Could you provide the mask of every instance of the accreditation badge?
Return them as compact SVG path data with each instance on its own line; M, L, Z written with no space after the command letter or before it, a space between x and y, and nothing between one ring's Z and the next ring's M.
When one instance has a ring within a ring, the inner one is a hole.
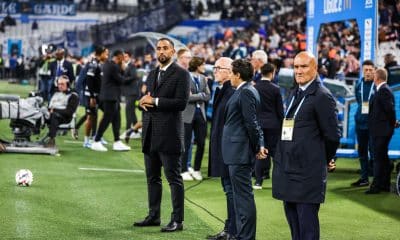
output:
M294 121L294 119L290 119L286 118L283 121L283 125L282 129L281 138L282 141L292 141L293 137Z
M361 114L368 114L369 112L369 102L362 102Z

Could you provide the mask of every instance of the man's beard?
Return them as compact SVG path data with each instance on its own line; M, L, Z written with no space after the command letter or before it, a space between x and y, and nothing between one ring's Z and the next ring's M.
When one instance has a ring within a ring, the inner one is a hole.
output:
M163 55L162 55L158 57L158 61L162 64L168 63L169 62L171 58Z

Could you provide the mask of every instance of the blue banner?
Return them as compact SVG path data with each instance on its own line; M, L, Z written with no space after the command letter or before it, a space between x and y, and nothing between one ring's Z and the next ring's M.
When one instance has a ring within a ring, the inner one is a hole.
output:
M377 12L378 0L307 0L307 28L306 32L307 36L307 50L317 56L318 56L317 50L318 38L320 30L322 24L346 20L355 19L359 27L361 42L361 53L360 62L367 60L371 60L375 61L375 55L377 43L376 41L377 37Z
M0 1L0 14L20 14L43 15L67 16L76 15L76 5L73 3L66 3L62 1L58 2L50 2L38 3L34 1L22 2L14 2Z
M22 40L20 39L8 39L7 45L8 53L9 56L14 56L12 55L20 56L22 52Z
M175 0L173 1L168 1L163 7L145 12L137 16L129 16L117 22L98 25L91 27L92 37L96 45L97 44L109 45L129 39L130 35L138 32L147 31L152 31L159 32L169 28L182 20L182 10L179 8L180 4Z

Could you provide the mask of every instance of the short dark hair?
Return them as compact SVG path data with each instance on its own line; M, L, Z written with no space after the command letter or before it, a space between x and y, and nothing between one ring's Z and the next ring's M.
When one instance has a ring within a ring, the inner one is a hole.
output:
M274 65L270 63L268 63L264 64L261 68L261 72L262 76L266 76L273 73L275 70L275 65Z
M132 50L127 49L126 51L125 49L125 54L126 54L130 57L132 57L133 53L132 55Z
M95 55L98 56L102 54L106 49L107 48L102 45L97 45L95 48Z
M173 48L174 48L174 43L171 39L166 37L161 37L163 38L159 38L157 41L157 43L161 41L168 41Z
M123 55L124 53L125 52L121 49L118 49L114 50L114 51L112 55L112 57L118 56L119 55Z
M205 59L201 57L196 57L196 56L192 58L189 63L189 68L187 69L191 72L196 71L198 67L202 65L205 61Z
M362 66L368 65L369 66L375 66L372 60L365 60L362 64Z
M240 78L245 81L248 82L252 80L254 74L254 70L252 65L250 61L243 59L237 59L232 62L232 72L235 74L239 73L240 74Z

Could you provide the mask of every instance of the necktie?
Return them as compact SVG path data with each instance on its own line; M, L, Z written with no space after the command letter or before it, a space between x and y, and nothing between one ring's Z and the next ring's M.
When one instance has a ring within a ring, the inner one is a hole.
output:
M304 91L300 88L299 87L296 93L296 99L301 99L303 97Z
M164 70L160 70L159 73L157 81L158 84L160 84L160 83L163 78L163 76L165 72Z
M57 77L61 75L61 62L58 62L57 69L56 73Z

